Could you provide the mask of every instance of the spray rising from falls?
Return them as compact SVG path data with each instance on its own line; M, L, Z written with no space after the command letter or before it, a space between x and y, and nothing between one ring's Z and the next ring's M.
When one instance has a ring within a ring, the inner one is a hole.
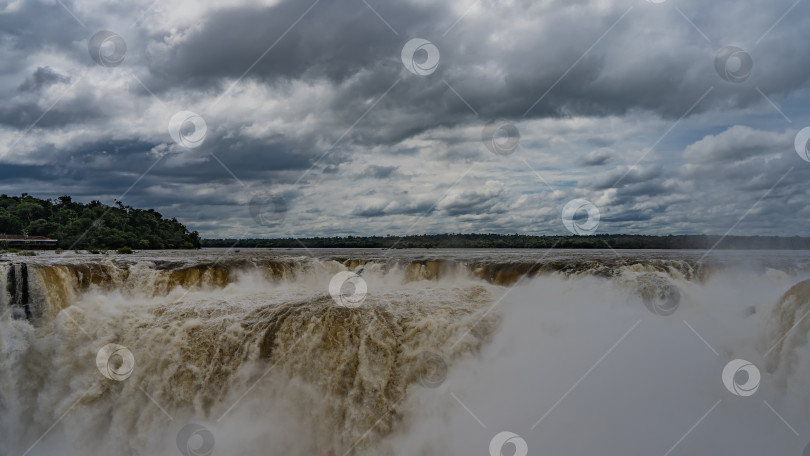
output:
M586 286L636 312L662 317L695 305L697 297L723 268L709 268L688 259L562 259L506 261L501 258L371 258L336 255L315 259L301 256L244 255L215 260L158 255L148 258L39 258L0 264L3 315L0 330L0 454L132 454L207 454L177 452L180 436L199 438L193 445L205 446L210 433L220 454L256 453L272 444L272 454L401 454L400 441L419 425L413 421L430 406L414 412L414 403L437 387L448 388L444 377L463 376L463 369L500 345L511 329L503 323L505 309L527 305L540 309L565 302L567 294ZM361 270L369 293L358 307L340 305L329 293L330 280L339 272ZM757 276L773 274L779 283L790 282L803 265L758 271ZM423 454L446 454L436 442L420 442ZM574 309L596 305L584 299L570 304ZM520 278L535 278L514 288L519 291L508 297ZM788 368L774 360L774 371ZM554 327L552 318L537 322ZM438 409L431 419L449 413ZM524 290L539 288L527 298Z
M59 264L8 264L6 307L12 310L2 329L3 367L2 391L4 444L16 449L36 440L51 413L70 411L85 418L66 427L120 438L98 441L82 449L98 455L125 448L133 454L148 454L161 444L145 436L162 435L168 416L207 421L226 418L237 407L247 408L256 397L242 398L264 380L271 386L255 393L273 403L295 402L299 409L287 413L298 423L319 431L307 442L317 454L334 454L354 447L363 449L374 436L387 434L398 417L384 413L403 398L409 388L438 367L424 361L432 356L444 363L479 349L494 329L498 316L479 313L493 298L486 284L425 285L417 278L431 275L431 267L411 266L393 272L382 265L367 264L366 280L383 285L357 309L337 305L324 286L335 273L347 268L339 262L296 259L278 262L181 265L138 263L124 266L110 262ZM131 352L135 365L119 383L99 374L94 361L100 347L113 343Z

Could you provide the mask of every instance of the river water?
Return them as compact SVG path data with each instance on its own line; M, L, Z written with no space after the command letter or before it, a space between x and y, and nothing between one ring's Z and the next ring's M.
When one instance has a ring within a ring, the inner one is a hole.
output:
M132 255L42 252L33 257L6 255L0 258L0 455L458 455L595 454L617 455L771 454L803 456L810 439L810 345L810 251L681 251L545 250L205 249L197 251L143 251Z

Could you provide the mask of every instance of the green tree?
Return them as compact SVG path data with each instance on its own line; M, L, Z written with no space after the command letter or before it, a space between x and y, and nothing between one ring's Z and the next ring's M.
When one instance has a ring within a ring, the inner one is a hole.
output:
M23 194L18 197L2 194L0 198L0 234L26 234L56 238L61 248L84 249L115 249L124 247L151 248L199 248L201 243L199 235L195 230L191 232L182 224L175 219L164 219L160 213L151 209L145 210L135 209L117 200L113 206L108 206L96 200L86 204L74 202L70 196L64 195L52 200L38 199L27 194Z

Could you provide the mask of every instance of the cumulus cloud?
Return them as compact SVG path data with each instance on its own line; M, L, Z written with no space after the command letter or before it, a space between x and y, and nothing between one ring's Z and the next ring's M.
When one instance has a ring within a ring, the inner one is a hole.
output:
M612 160L614 154L612 150L608 148L601 148L592 151L580 160L580 163L585 166L601 166L606 164Z
M797 127L810 124L803 107L808 100L810 16L802 3L785 15L794 2L757 0L749 2L683 0L676 8L670 3L581 0L571 2L466 0L432 4L418 1L353 3L274 1L131 2L35 0L0 4L0 55L6 63L0 77L0 191L51 197L69 193L80 199L124 200L135 206L156 207L210 236L262 236L457 231L564 233L558 214L567 200L584 197L598 204L604 214L602 232L724 232L745 214L739 233L810 234L810 229L788 222L810 210L799 194L806 194L808 166L792 150ZM290 214L274 232L253 223L245 205L254 192L269 190L286 196ZM205 140L190 150L175 143L168 130L169 119L179 110L193 111L206 121ZM439 64L430 75L415 75L402 64L402 46L412 38L429 39L440 53ZM480 141L484 125L497 117L513 124L521 134L513 155L495 156ZM124 62L98 66L88 51L89 38L102 29L118 34L126 45ZM735 61L717 63L718 51L731 44L745 50L754 67L735 83L717 70L736 72Z
M777 132L758 130L749 126L736 125L716 135L709 135L685 148L683 156L687 161L694 163L711 163L715 164L743 162L753 158L777 155L780 150L788 150L792 147L796 131L789 130L782 132Z

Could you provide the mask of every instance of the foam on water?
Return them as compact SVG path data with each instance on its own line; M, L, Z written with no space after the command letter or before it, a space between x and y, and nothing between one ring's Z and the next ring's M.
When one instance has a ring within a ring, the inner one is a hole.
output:
M810 421L808 321L801 318L810 308L810 271L805 258L707 266L692 259L650 254L619 261L599 254L508 262L503 256L381 258L350 252L332 252L319 258L251 254L221 262L159 255L149 258L35 258L28 266L32 319L15 319L7 312L0 324L0 454L133 455L178 454L177 433L189 422L202 424L215 439L214 454L417 454L422 455L487 454L491 438L501 431L514 432L526 441L530 454L802 454ZM358 309L338 306L326 288L334 273L363 267L370 295ZM734 396L720 379L725 364L740 357L761 368L763 382L753 397ZM108 343L129 348L136 365L125 381L108 380L96 367L97 352ZM437 359L448 368L445 373L425 361ZM8 284L4 283L4 310L9 307Z

